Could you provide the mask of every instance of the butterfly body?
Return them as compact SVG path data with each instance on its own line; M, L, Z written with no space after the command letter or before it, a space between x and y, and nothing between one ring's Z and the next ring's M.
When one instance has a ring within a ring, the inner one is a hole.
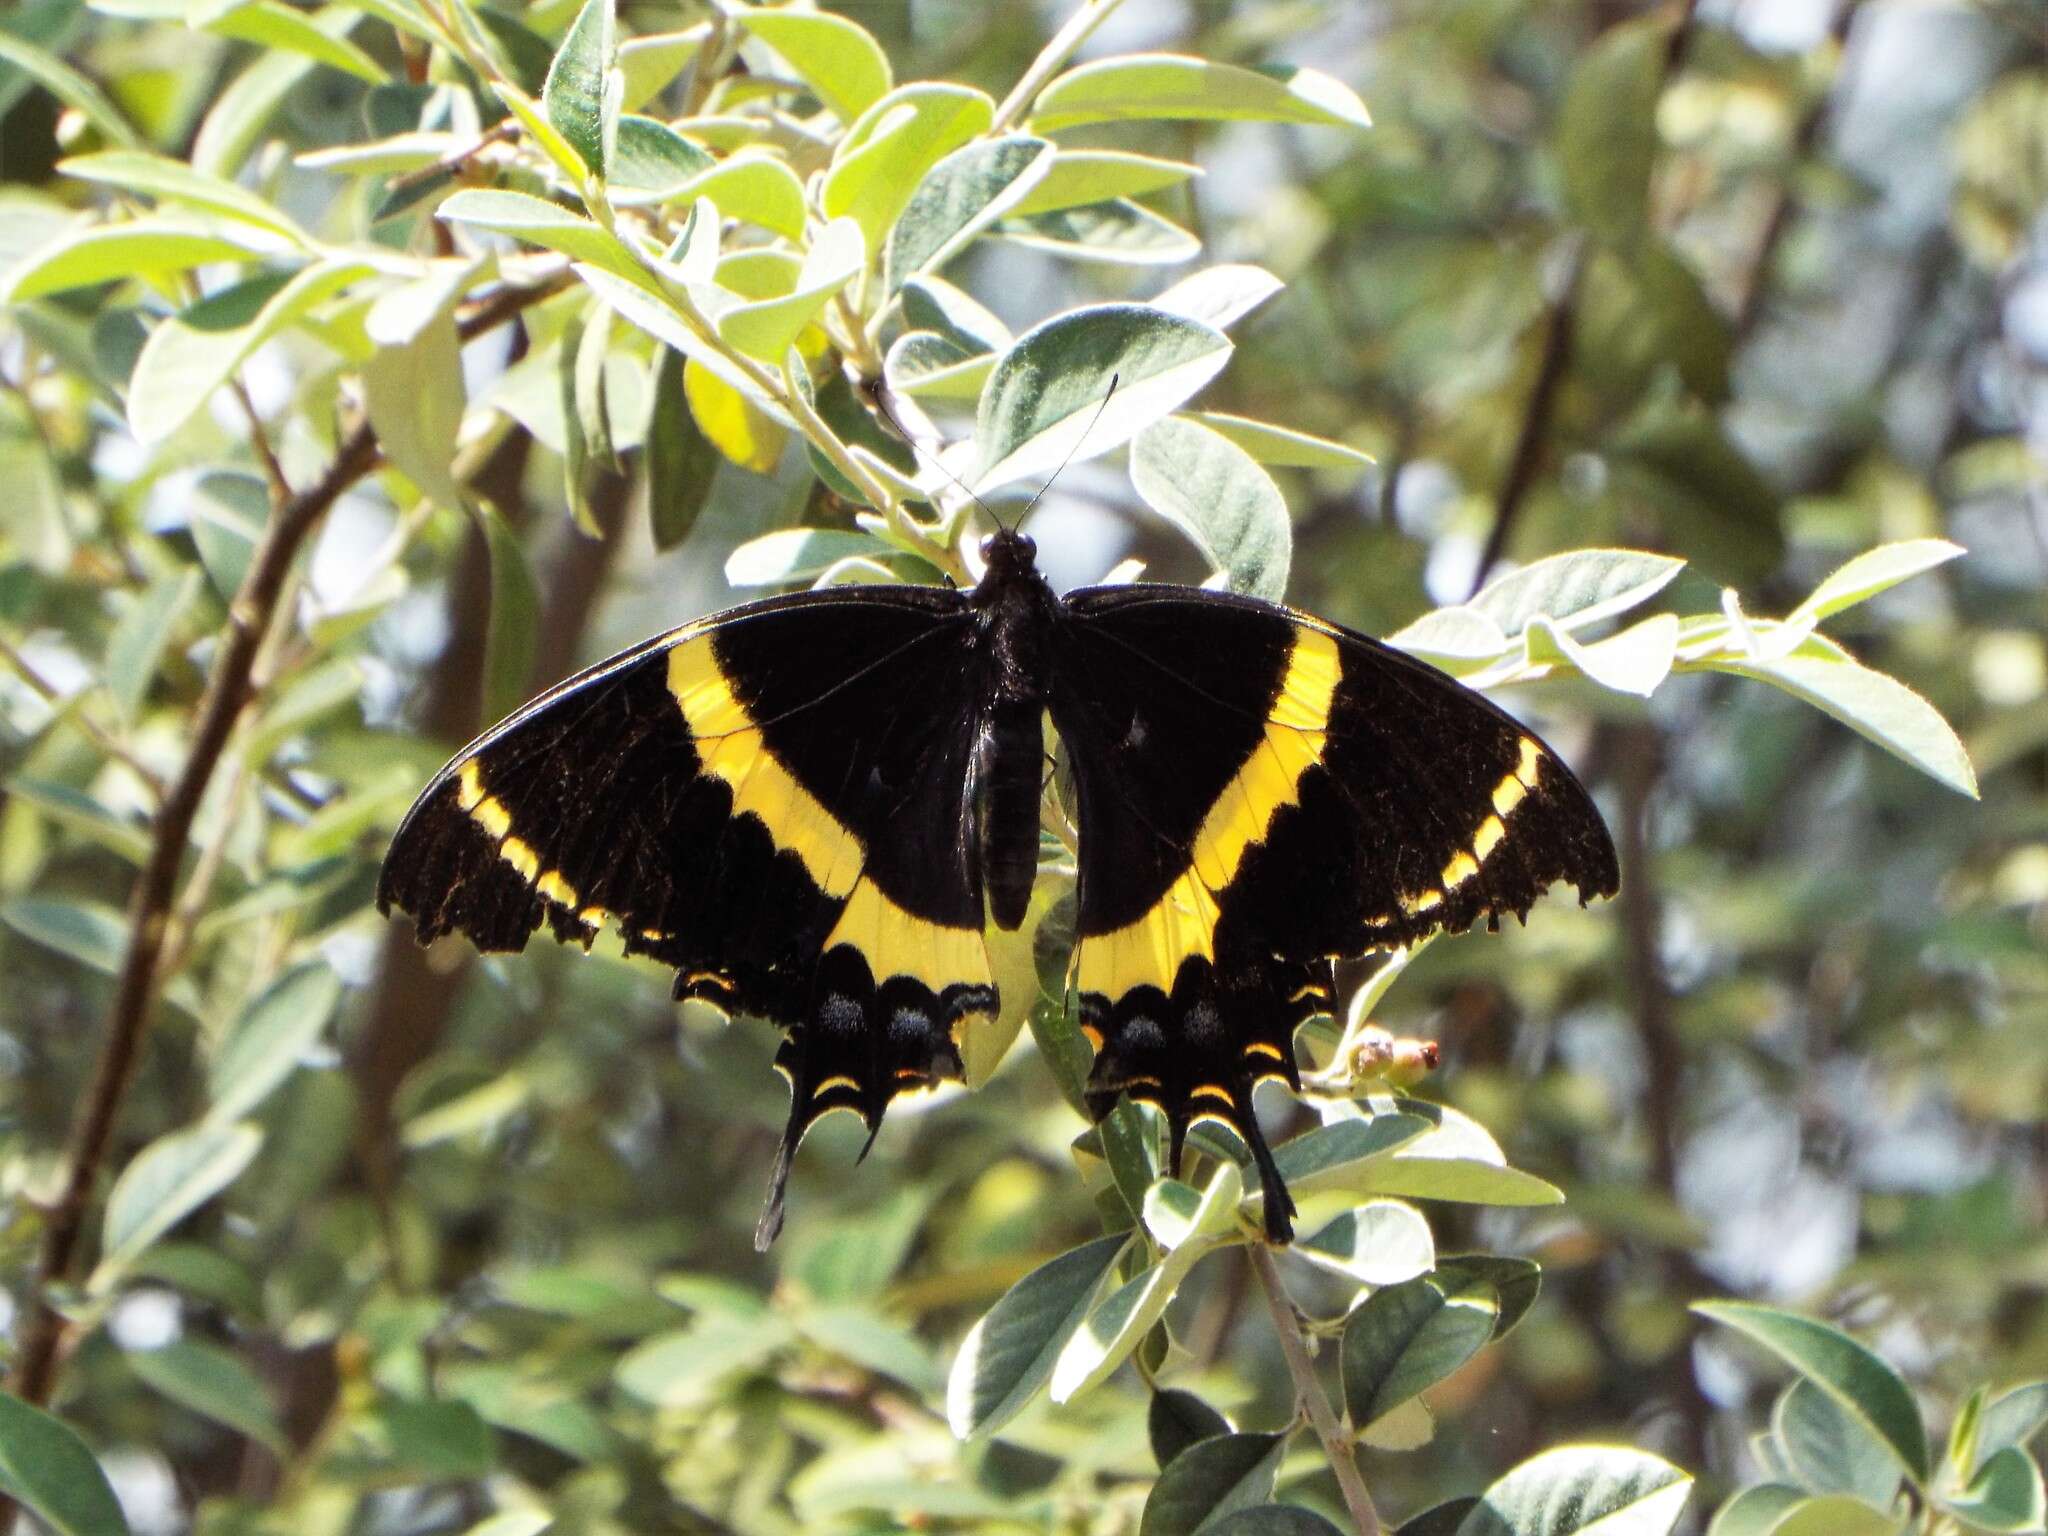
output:
M1592 802L1556 755L1505 713L1426 665L1357 634L1255 598L1148 584L1053 593L1027 539L1006 530L985 542L986 576L971 590L860 586L773 598L684 626L569 679L472 743L431 781L397 832L379 885L380 906L410 911L423 941L460 929L483 949L518 949L538 925L586 946L602 927L676 970L676 993L777 1022L786 1033L775 1064L791 1082L791 1112L757 1241L773 1238L793 1154L809 1126L834 1109L852 1110L874 1133L894 1096L961 1076L960 1033L1000 1006L982 932L1020 926L1036 879L1048 716L1072 768L1078 829L1077 940L1068 980L1096 1058L1087 1098L1098 1118L1126 1094L1166 1112L1175 1164L1191 1121L1222 1120L1252 1149L1270 1237L1286 1240L1293 1208L1251 1108L1254 1085L1272 1077L1299 1089L1293 1030L1334 1003L1332 960L1523 912L1553 880L1572 880L1583 899L1616 889L1614 851Z

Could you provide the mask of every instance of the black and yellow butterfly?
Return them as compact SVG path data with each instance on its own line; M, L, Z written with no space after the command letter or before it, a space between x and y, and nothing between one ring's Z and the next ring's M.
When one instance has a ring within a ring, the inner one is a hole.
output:
M853 1110L874 1133L894 1096L960 1076L959 1031L999 1005L982 934L987 921L1012 930L1023 920L1038 864L1046 712L1071 763L1079 837L1077 939L1070 972L1094 1058L1089 1105L1099 1118L1124 1094L1165 1111L1176 1165L1191 1120L1223 1120L1253 1151L1270 1238L1288 1239L1293 1209L1252 1110L1254 1084L1275 1077L1299 1090L1294 1029L1332 1004L1333 960L1526 911L1552 881L1573 881L1582 901L1617 890L1616 854L1595 806L1559 758L1508 715L1431 667L1359 634L1266 601L1151 583L1053 593L1026 537L1005 529L985 542L986 577L972 590L867 585L769 598L687 625L595 666L539 697L467 747L430 782L401 825L382 871L378 904L411 912L422 942L459 928L484 950L519 950L539 924L586 946L604 925L677 972L676 993L777 1022L793 1101L756 1242L775 1236L791 1162L805 1130L832 1109Z

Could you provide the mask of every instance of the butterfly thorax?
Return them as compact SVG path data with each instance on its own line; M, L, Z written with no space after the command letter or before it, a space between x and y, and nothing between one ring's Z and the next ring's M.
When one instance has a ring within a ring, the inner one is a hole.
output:
M977 615L976 635L984 678L973 784L979 845L979 865L990 915L999 926L1012 930L1023 922L1037 868L1039 815L1045 762L1042 719L1051 682L1051 632L1058 615L1058 599L1036 567L1032 540L1003 529L983 543L987 572L969 600Z

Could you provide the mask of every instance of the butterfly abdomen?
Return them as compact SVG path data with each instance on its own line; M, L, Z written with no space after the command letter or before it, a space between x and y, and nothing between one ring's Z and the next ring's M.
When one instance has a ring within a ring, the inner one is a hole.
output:
M1058 602L1030 562L1027 546L1020 561L995 561L973 600L979 612L978 639L984 671L984 705L976 767L980 865L990 916L1004 930L1015 930L1024 919L1037 871L1040 809L1044 785L1043 720L1050 683L1050 630Z

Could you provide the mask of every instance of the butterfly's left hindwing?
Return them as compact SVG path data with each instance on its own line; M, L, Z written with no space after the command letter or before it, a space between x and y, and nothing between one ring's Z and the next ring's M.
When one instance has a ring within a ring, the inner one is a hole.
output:
M981 890L969 793L978 714L962 599L950 592L892 589L885 594L850 590L770 600L682 630L603 663L536 700L461 752L424 791L397 833L379 884L379 906L411 912L422 941L459 929L484 950L519 949L539 924L587 945L601 928L616 927L628 952L651 955L677 970L676 992L781 1023L788 1033L776 1064L792 1082L792 1113L761 1234L772 1238L790 1158L805 1129L832 1109L851 1109L873 1130L893 1096L960 1075L957 1030L998 1003L981 937Z
M1057 629L1051 709L1074 771L1080 839L1079 908L1073 979L1097 1057L1090 1092L1100 1113L1122 1092L1165 1109L1177 1148L1190 1120L1225 1121L1249 1144L1262 1172L1269 1232L1284 1239L1292 1209L1251 1111L1252 1085L1269 1076L1299 1087L1291 1038L1298 1024L1331 1006L1332 960L1525 911L1553 881L1572 881L1583 899L1612 893L1619 882L1612 845L1591 800L1557 756L1507 714L1433 669L1372 640L1255 600L1150 585L1073 593Z

